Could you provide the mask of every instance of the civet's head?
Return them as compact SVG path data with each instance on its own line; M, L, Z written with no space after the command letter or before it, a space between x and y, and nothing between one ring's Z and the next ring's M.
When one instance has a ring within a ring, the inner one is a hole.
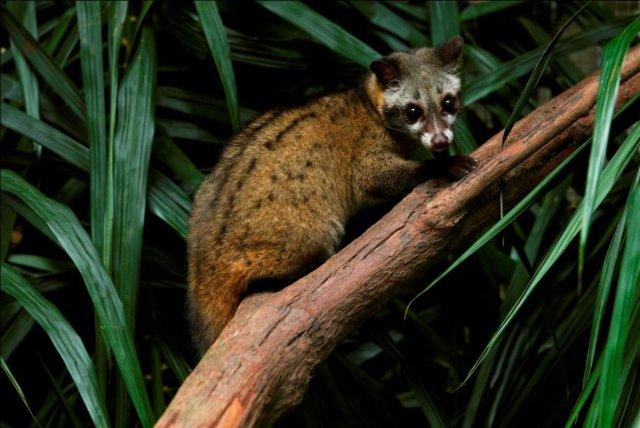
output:
M375 78L374 102L389 129L423 145L427 149L435 151L445 150L451 143L453 139L452 127L461 106L460 91L460 79L457 73L464 45L463 39L459 36L455 36L441 45L434 48L421 48L405 53L395 53L375 61L370 66Z

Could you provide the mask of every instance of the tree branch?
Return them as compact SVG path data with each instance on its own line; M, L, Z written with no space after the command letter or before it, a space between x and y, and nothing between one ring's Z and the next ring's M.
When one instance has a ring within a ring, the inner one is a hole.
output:
M316 270L277 293L258 295L245 299L233 319L182 386L158 423L159 427L183 426L188 427L232 427L268 424L300 401L315 368L346 335L383 307L400 287L421 276L461 248L498 217L498 181L503 178L506 188L504 199L507 206L512 205L529 191L575 149L591 132L599 75L594 74L537 109L516 124L505 146L501 149L501 133L495 135L473 153L480 167L464 179L437 191L430 182L419 186L373 226ZM618 106L640 92L640 48L636 47L626 56L618 99Z

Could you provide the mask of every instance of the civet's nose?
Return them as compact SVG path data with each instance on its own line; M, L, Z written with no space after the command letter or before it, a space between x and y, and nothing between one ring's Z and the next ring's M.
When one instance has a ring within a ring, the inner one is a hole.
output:
M449 146L450 142L449 138L442 133L440 133L433 137L433 138L431 142L431 149L435 151L440 151L444 150Z

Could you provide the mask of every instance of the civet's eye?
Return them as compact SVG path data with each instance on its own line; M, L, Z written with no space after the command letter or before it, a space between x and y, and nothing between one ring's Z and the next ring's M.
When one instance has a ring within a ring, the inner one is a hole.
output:
M452 114L456 112L456 101L454 97L450 95L447 95L442 101L442 109L444 113Z
M411 124L415 123L422 115L423 114L423 110L417 105L413 104L409 104L405 109L405 114L408 121Z

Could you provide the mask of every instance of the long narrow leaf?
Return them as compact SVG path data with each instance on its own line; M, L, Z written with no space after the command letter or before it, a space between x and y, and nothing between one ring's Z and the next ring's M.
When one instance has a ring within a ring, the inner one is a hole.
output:
M472 245L429 284L426 288L421 291L409 302L405 311L405 319L408 310L414 302L438 283L452 271L472 255L487 243L494 238L511 223L534 202L538 196L554 178L558 176L586 146L586 142L578 148L568 157L551 173L546 177L528 194L514 207L497 222L477 239Z
M463 99L465 105L471 104L500 89L510 82L523 75L533 68L543 49L541 47L521 55L505 63L495 70L469 82L465 88ZM571 53L608 39L618 34L620 29L630 21L627 17L613 22L593 27L560 41L554 51L555 55Z
M127 72L119 88L116 131L114 145L114 212L113 235L113 279L123 303L127 325L131 332L135 331L143 232L146 208L146 197L150 158L155 125L154 121L156 64L156 49L154 36L150 28L144 27L137 51ZM124 400L124 391L121 385L117 387L116 404L116 425L121 426L128 426L128 402Z
M376 25L404 40L408 42L415 47L425 46L426 42L426 38L424 34L403 18L391 10L381 2L351 2L350 5L355 8L366 17L371 23Z
M145 208L145 198L150 157L154 131L154 98L156 67L155 43L151 29L145 29L136 55L130 68L124 78L119 91L117 128L115 142L114 177L115 200L114 207L114 282L119 291L124 304L127 321L133 329L138 286Z
M108 253L103 256L104 260L108 262L109 271L110 271L112 260L112 252L114 204L113 198L114 192L113 168L114 156L114 147L117 111L118 77L118 55L121 42L123 27L127 12L128 2L116 1L111 3L110 13L108 19L108 51L109 73L109 121L108 144L106 149L107 155L106 199L107 203L105 217L105 247Z
M523 0L503 0L499 1L494 1L474 2L461 11L459 16L461 21L476 19L482 16L500 11L517 5L523 3Z
M235 80L235 76L232 65L229 47L225 30L215 1L195 1L195 6L208 44L224 89L232 125L235 131L239 130L240 123L238 107L238 99Z
M0 103L0 124L32 139L54 152L75 166L85 171L89 171L89 152L87 148L77 141L43 122L35 119L9 104ZM164 175L156 171L154 175L155 179L150 180L148 197L150 210L161 219L165 221L182 236L186 237L188 215L191 205L189 198L183 191Z
M476 371L479 365L493 348L496 342L513 320L528 298L544 276L559 258L579 231L582 211L585 204L581 203L564 230L541 262L526 288L501 322L499 326L487 345L470 370L465 381ZM640 145L640 124L637 124L605 169L599 180L596 196L596 206L601 204Z
M596 207L596 192L601 171L604 164L608 143L611 123L620 80L620 72L625 55L631 42L640 32L640 16L626 27L622 33L615 38L605 47L602 57L602 67L595 110L593 141L591 148L583 202L584 206L581 219L582 225L579 244L578 276L581 278L587 241L589 233L591 220Z
M11 48L15 61L19 79L21 83L26 113L33 117L39 118L39 95L37 78L27 63L24 57L16 45L12 39ZM38 37L38 30L36 20L35 1L8 1L6 4L8 9L18 17L23 14L22 20L24 24L25 28L36 41Z
M632 330L638 329L638 325L633 325L633 314L640 306L640 227L640 174L638 170L635 181L631 189L625 212L628 219L625 226L625 242L611 320L603 357L603 365L597 398L599 410L599 426L613 426L616 410L619 405L626 377L624 371L625 349ZM632 355L629 361L634 361L636 356ZM640 130L640 124L635 128Z
M619 222L605 257L596 299L596 304L592 326L583 381L583 384L586 385L590 377L599 336L610 291L612 282L615 274L615 269L622 243L623 233L625 228L626 216L624 213Z
M515 106L504 128L501 144L504 145L508 137L513 126L520 116L523 109L536 87L550 59L554 49L561 36L568 27L591 2L586 2L571 18L564 23L547 45L539 58L520 96L517 101Z
M45 52L51 56L57 49L62 41L64 36L73 20L76 16L76 11L74 6L67 9L56 21L55 26L49 38L43 41L43 48Z
M15 44L23 55L40 75L50 86L67 104L77 116L83 118L85 113L85 108L80 93L76 87L66 74L64 74L51 58L28 32L4 7L0 7L0 23L9 33Z
M89 154L87 149L81 144L70 137L47 124L30 116L10 104L4 103L0 103L0 124L35 141L55 152L61 157L77 167L87 171L89 170Z
M458 35L460 32L457 1L428 1L429 21L431 33L431 44L436 45L441 44L453 36Z
M44 221L55 237L59 245L65 250L81 273L99 319L104 336L114 353L117 362L135 406L145 427L151 426L153 422L153 415L141 371L132 336L127 329L122 303L114 286L102 265L89 237L72 211L66 207L48 198L12 171L2 169L0 184L3 191L11 193L20 199L28 206Z
M46 332L65 364L76 386L95 425L99 427L108 427L109 425L104 398L99 392L96 374L91 360L79 336L56 307L44 298L10 265L3 263L1 271L2 281L2 290L18 300L25 309Z
M0 349L0 356L5 359L9 359L15 350L31 330L34 324L33 318L24 311L19 311L18 313L6 329L3 329L3 333L1 339L2 346Z
M30 407L27 400L22 388L18 382L10 369L6 363L4 358L0 357L0 366L14 388L16 392L28 411L32 418L37 421L37 420Z
M262 1L257 3L264 7L310 35L333 51L366 68L381 55L373 49L339 26L318 13L303 3L289 0L285 1Z
M76 4L80 44L81 63L85 102L87 109L87 122L90 157L91 231L91 235L95 246L104 261L104 244L108 228L105 220L106 208L108 204L107 173L108 173L106 136L104 88L102 48L102 36L101 9L99 1L83 1Z
M166 165L174 173L178 180L182 182L185 189L191 194L196 191L201 184L204 178L204 174L198 170L188 157L168 135L164 132L158 132L154 142L153 152L154 158Z
M393 340L389 334L383 331L379 331L375 333L374 339L376 344L387 353L402 366L405 372L405 376L412 388L424 414L431 427L443 427L447 426L444 422L442 417L426 388L421 380L410 364L396 346Z
M111 168L107 143L105 111L102 40L101 6L99 1L84 1L76 3L82 73L85 103L87 107L87 123L90 158L90 199L91 233L92 239L107 271L111 272L111 237L112 231L113 193L108 181L111 174ZM96 363L101 391L106 391L106 351L99 332L96 336Z

